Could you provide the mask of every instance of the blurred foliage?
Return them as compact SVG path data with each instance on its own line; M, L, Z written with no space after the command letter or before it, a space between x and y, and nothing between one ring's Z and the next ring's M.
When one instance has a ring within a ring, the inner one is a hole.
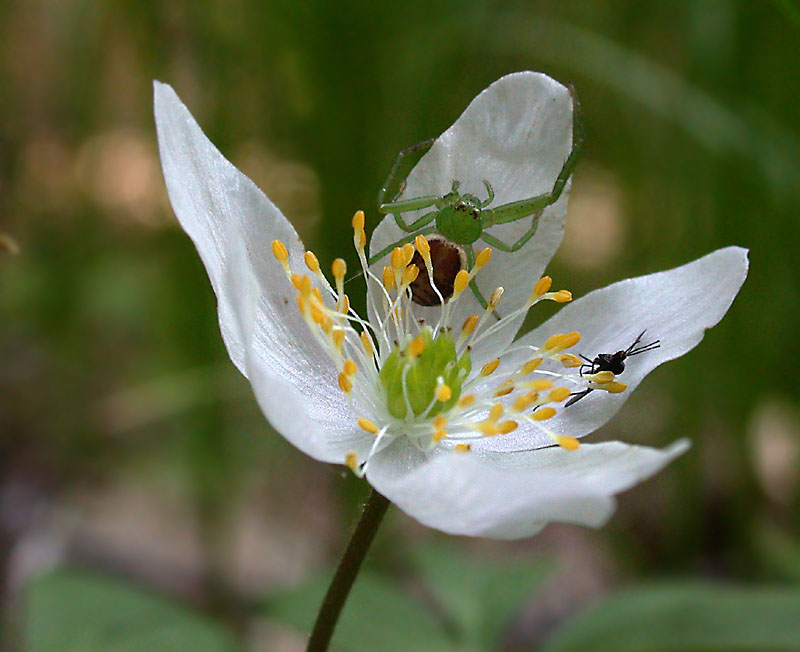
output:
M291 219L325 264L338 254L352 258L347 225L355 209L366 208L369 228L378 221L373 199L396 151L446 129L477 92L504 73L536 69L577 87L588 126L587 149L574 179L567 239L548 273L577 295L616 280L681 264L723 245L736 244L751 248L751 275L729 314L688 357L656 371L598 438L618 438L659 446L687 434L696 442L691 452L654 480L622 497L619 515L599 534L559 530L516 545L442 538L446 548L478 547L488 559L512 551L524 561L550 542L579 536L609 572L580 571L605 593L616 581L679 574L796 584L796 548L800 533L800 419L794 382L798 346L792 344L800 312L800 229L800 131L796 103L800 73L800 25L796 3L722 0L599 3L588 0L463 0L384 2L196 1L0 2L0 231L19 245L19 255L0 254L0 570L6 597L12 596L37 536L66 556L137 573L157 589L190 597L241 635L252 613L238 595L298 585L340 549L364 486L353 479L305 458L270 430L225 354L217 329L213 294L191 244L174 223L160 176L151 110L151 79L171 82L219 148L259 184ZM396 513L380 543L375 580L393 563L389 548L402 548L431 535ZM505 639L507 649L530 649L554 625L522 625ZM473 608L442 592L456 611ZM508 595L523 602L524 588L508 586Z

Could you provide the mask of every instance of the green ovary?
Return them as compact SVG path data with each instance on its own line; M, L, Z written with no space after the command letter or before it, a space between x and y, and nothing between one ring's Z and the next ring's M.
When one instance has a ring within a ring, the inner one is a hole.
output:
M416 341L402 348L397 348L391 353L382 367L379 375L386 394L388 411L394 418L407 419L421 415L435 402L428 415L432 417L451 408L459 399L463 383L472 368L468 351L458 358L454 341L449 332L440 332L434 340L432 329L425 327ZM434 401L439 383L439 377L450 389L453 395L446 401ZM424 345L422 352L415 356L409 351L415 346L419 347L419 339ZM408 401L413 415L408 413L407 405L403 390L404 376Z

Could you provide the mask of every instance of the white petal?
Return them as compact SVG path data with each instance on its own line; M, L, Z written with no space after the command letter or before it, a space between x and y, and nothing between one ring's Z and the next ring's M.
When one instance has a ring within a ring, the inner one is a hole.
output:
M412 170L400 200L429 195L443 195L449 192L454 179L461 180L460 190L485 198L484 178L493 186L496 197L490 208L549 192L572 147L572 100L568 90L556 81L540 73L522 72L503 77L477 96L453 125L439 137L433 146ZM528 297L562 239L568 192L568 187L557 203L549 207L541 217L536 235L520 250L514 253L505 253L495 249L490 264L478 275L478 283L486 299L497 286L504 286L505 294L498 312L502 315L521 305ZM406 235L389 215L377 226L370 243L370 252L375 253ZM512 340L521 323L521 319L515 320L475 352L477 361L492 357ZM531 217L493 228L489 232L509 244L530 228ZM470 292L466 292L454 322L459 327L466 315L483 310ZM439 308L418 308L418 315L434 323ZM427 211L405 214L407 224ZM486 246L480 239L475 245L476 252Z
M615 507L614 495L651 476L688 448L688 441L681 440L662 450L613 442L581 446L578 450L568 451L555 447L528 452L511 454L438 452L427 459L406 444L398 442L370 461L366 476L377 490L423 524L453 534L509 539L535 535L547 522L554 521L599 527L607 521Z
M597 429L612 417L647 374L661 364L685 354L701 341L706 330L716 325L728 310L745 279L748 266L746 249L729 246L676 269L622 281L593 292L565 306L552 318L520 339L519 344L542 344L550 335L578 330L583 336L573 351L593 358L600 353L611 353L627 348L645 328L643 343L660 340L660 348L627 359L624 373L619 378L629 389L619 394L596 391L572 406L563 409L544 424L557 434L580 437ZM503 451L526 449L551 444L550 438L532 428L520 429L509 435L483 441L480 446ZM515 363L520 364L525 357L521 354Z
M270 200L249 179L228 162L204 134L170 86L154 82L155 112L162 166L172 206L180 222L195 243L217 297L221 332L232 361L252 382L260 403L268 419L285 437L319 460L342 462L348 449L334 444L345 441L350 447L355 416L338 386L336 368L311 335L296 306L296 293L271 252L271 242L279 238L288 247L292 264L302 265L304 247L292 226ZM296 416L295 422L286 417L293 412Z

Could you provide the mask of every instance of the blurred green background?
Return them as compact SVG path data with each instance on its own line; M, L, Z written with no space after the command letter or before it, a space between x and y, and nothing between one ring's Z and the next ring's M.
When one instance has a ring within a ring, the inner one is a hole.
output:
M727 317L692 354L655 372L595 440L613 438L659 446L686 435L695 443L690 452L651 481L621 496L618 514L599 532L552 524L537 538L511 543L448 537L424 528L397 510L390 512L342 624L336 649L667 650L800 650L800 414L797 404L800 180L800 8L789 0L772 2L719 0L674 2L510 1L132 1L0 1L0 229L19 243L19 255L0 253L0 578L4 650L301 650L325 580L343 547L367 489L349 474L308 459L271 430L224 350L217 328L214 298L201 263L170 210L160 172L152 114L152 78L172 83L214 143L276 202L327 265L337 254L351 256L349 220L356 208L367 210L368 230L376 224L375 195L397 150L445 130L480 90L505 73L530 68L576 85L588 130L586 153L574 177L566 239L548 273L577 295L622 278L676 266L730 243L751 248L751 274Z

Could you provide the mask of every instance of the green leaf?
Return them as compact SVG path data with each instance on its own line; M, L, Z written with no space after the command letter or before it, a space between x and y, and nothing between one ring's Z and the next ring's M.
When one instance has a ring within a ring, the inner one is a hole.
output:
M169 652L232 652L235 648L233 639L221 629L197 615L166 600L97 575L76 570L60 569L37 578L27 587L24 628L27 652Z
M800 590L748 588L696 583L682 583L628 590L607 599L581 613L556 632L545 647L545 652L651 652L656 650L660 652L786 652L800 650Z
M542 559L516 561L490 562L485 559L461 552L449 546L433 545L415 549L414 556L417 566L427 581L428 588L447 611L451 613L464 637L464 643L474 649L497 650L500 636L514 614L526 598L530 597L549 572L550 565Z
M376 575L367 571L360 574L346 603L334 634L331 651L362 652L366 650L379 650L383 652L407 652L411 650L424 650L428 652L455 652L456 648L445 636L442 628L433 615L422 603ZM284 594L271 597L268 602L269 615L297 627L302 632L309 634L330 578L325 576Z

